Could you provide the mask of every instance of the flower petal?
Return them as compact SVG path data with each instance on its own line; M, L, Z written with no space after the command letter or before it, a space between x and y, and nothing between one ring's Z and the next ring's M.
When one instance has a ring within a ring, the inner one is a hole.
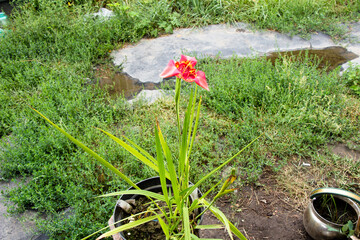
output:
M167 78L175 76L181 73L177 68L176 69L175 62L172 60L170 60L167 66L160 75L161 78Z
M202 71L198 71L197 73L196 71L196 76L194 80L196 83L198 85L208 91L209 91L209 89L206 79L205 73Z
M182 78L184 81L189 82L194 82L195 81L195 77L193 76L187 76L181 75L180 78Z
M185 56L187 55L181 55L180 62L185 62L189 61L192 67L196 67L195 66L197 63L197 61L195 57Z

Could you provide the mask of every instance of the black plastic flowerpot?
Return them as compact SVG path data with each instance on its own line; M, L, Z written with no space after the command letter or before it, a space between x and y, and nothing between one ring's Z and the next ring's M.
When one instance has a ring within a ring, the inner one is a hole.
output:
M119 222L119 221L132 215L128 213L124 210L124 204L130 203L134 200L138 200L145 197L142 195L133 195L127 194L129 195L121 195L115 207L113 215L115 227L118 227L125 223ZM162 189L160 179L159 177L152 177L139 182L136 184L140 189L150 191L156 193L162 193ZM202 196L202 194L199 189L195 189L193 193L190 196L190 202ZM200 208L194 210L194 215L197 216L204 210L204 208ZM118 233L122 239L126 240L127 235L123 232ZM172 187L170 180L167 179L167 186L170 191ZM197 224L201 224L203 217L203 215L197 219ZM161 229L159 225L157 232L161 232ZM136 188L131 187L127 190L133 190ZM156 239L149 236L150 237L145 239ZM193 185L191 182L188 184ZM165 239L165 235L164 237L163 239Z

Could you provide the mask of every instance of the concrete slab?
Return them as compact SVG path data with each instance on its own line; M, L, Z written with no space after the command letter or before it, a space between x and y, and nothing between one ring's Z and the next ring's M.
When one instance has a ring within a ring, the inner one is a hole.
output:
M239 23L234 25L213 25L198 29L181 29L177 30L171 35L164 36L154 39L143 39L138 43L119 50L112 53L114 64L123 66L123 71L142 82L153 82L157 83L162 81L159 75L170 59L178 59L181 53L188 53L200 55L207 55L214 56L218 54L225 58L235 55L243 57L266 54L270 52L279 51L295 50L307 48L319 49L334 46L342 46L347 48L356 54L360 56L360 43L353 40L360 39L360 23L355 23L349 26L352 41L345 41L336 43L327 35L321 33L313 34L308 41L297 36L292 37L273 31L252 31L249 26L243 23Z
M27 211L21 214L9 216L7 212L7 206L5 205L6 199L2 192L3 191L9 189L17 188L18 184L14 182L10 182L0 181L0 240L22 240L37 239L42 235L37 232L35 223L34 219L39 218L37 211Z

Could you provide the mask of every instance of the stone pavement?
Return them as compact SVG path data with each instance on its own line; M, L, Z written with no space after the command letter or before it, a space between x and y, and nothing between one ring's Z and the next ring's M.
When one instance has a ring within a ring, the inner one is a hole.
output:
M47 239L45 236L36 232L35 222L34 219L39 217L37 212L29 210L22 214L19 214L15 216L9 216L7 213L7 207L5 204L6 199L1 192L0 195L0 240L43 240ZM8 189L12 189L18 187L18 184L14 182L10 182L0 181L0 191L3 191Z
M138 43L113 52L112 56L116 65L121 65L124 67L123 71L142 82L159 82L163 80L158 76L170 59L178 59L181 53L197 54L199 56L204 54L212 56L220 55L225 58L235 55L242 56L250 56L263 55L273 51L296 50L306 48L318 49L333 46L342 46L360 56L360 23L351 24L349 29L350 33L350 41L348 40L337 43L331 40L329 36L321 33L313 34L310 40L305 40L297 36L292 37L272 31L251 31L247 24L239 23L231 26L227 25L214 25L198 29L181 29L177 30L171 35L164 36L154 39L143 39ZM33 213L29 212L25 213L25 221L20 222L18 216L8 218L2 215L6 214L6 207L2 204L4 196L0 195L0 240L47 239L43 236L38 236L30 229L35 229L34 224L31 220ZM144 94L146 98L151 97L152 93L159 97L159 92L156 90L151 91L147 90ZM7 186L16 187L13 183L0 182L0 190ZM360 58L359 57L351 61L360 64Z
M360 23L351 24L350 28L352 41L344 41L336 44L328 35L320 33L312 35L310 40L305 40L297 36L292 37L273 31L254 31L250 30L249 26L243 23L239 23L231 26L227 25L213 25L198 29L182 29L176 30L173 34L153 39L143 39L138 43L113 52L114 64L123 66L123 71L142 82L159 82L163 80L158 76L165 67L170 59L179 59L180 54L184 53L213 56L220 54L221 57L226 58L235 55L243 57L248 56L264 55L270 52L306 49L319 49L334 46L341 46L346 48L356 54L360 56ZM359 61L359 57L353 61Z

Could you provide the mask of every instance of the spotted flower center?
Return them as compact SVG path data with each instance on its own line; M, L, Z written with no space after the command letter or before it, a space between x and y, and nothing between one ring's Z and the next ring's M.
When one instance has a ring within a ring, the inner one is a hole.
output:
M196 70L192 65L190 61L180 61L175 63L176 68L180 71L182 76L180 77L182 78L186 81L187 80L193 80L196 76Z

